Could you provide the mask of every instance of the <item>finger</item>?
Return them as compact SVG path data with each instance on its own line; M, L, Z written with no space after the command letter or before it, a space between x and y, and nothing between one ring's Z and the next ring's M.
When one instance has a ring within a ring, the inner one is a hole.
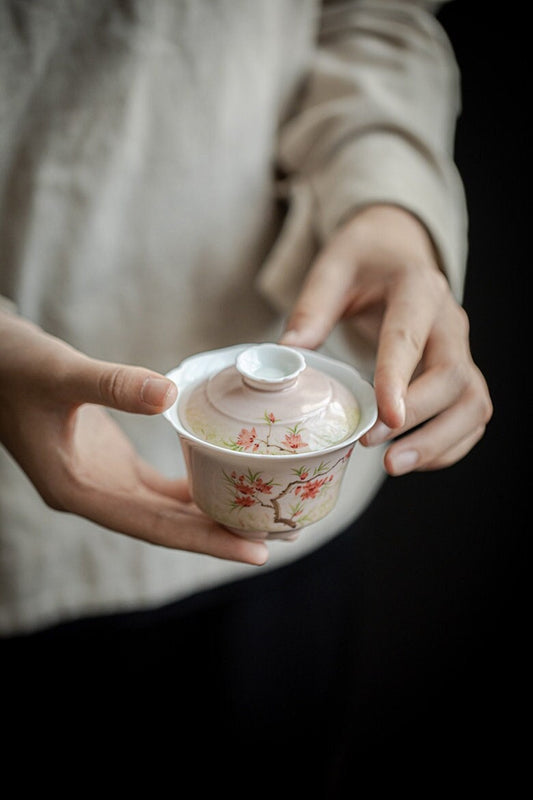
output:
M268 557L268 549L263 542L249 540L232 533L201 513L196 508L148 490L132 492L85 491L71 498L68 509L89 519L106 528L164 547L211 555L218 558L257 565L263 565Z
M422 356L441 300L440 291L434 288L442 283L440 279L434 280L433 272L430 279L426 279L423 273L413 272L390 288L377 351L374 383L380 419L391 428L401 428L405 423L406 406L405 400L409 383Z
M438 415L457 401L464 389L464 383L458 380L458 375L451 374L448 369L435 368L424 373L412 382L407 393L405 419L403 426L397 429L392 429L379 420L369 432L360 440L364 446L373 446L381 444L404 433Z
M192 499L187 480L185 479L170 479L164 476L151 465L139 458L138 467L139 478L146 487L156 492L188 504Z
M435 463L444 453L457 446L464 440L478 432L480 428L484 429L485 425L479 420L474 408L467 407L466 403L461 403L450 408L411 433L404 436L389 447L384 458L384 464L387 471L392 475L401 475L416 469L422 469L428 464Z
M111 408L128 412L144 414L158 414L172 405L177 395L177 388L173 382L156 372L140 367L116 364L87 358L82 358L76 364L76 368L68 378L67 384L70 397L77 402L98 404Z
M453 465L466 456L470 451L481 439L485 435L486 428L484 425L475 430L470 436L466 437L458 443L443 453L435 460L424 465L421 469L423 471L430 471L445 468Z
M280 339L281 344L312 349L323 343L346 309L350 289L353 282L352 270L345 257L340 253L333 253L326 250L318 257L307 278L287 321L284 332Z

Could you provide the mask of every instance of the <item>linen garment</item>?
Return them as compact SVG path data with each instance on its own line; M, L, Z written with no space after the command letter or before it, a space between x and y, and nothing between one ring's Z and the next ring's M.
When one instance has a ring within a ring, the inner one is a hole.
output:
M461 299L466 251L466 215L462 184L453 162L453 136L460 105L460 81L453 51L435 15L438 3L372 0L324 4L311 0L35 0L0 0L0 288L2 313L18 313L92 357L150 368L165 373L193 353L243 342L275 341L316 253L350 215L371 203L388 202L409 209L426 224L455 295ZM357 446L345 477L338 506L327 518L302 531L296 542L271 542L269 565L260 568L154 546L101 528L84 519L50 510L5 449L0 449L0 635L28 631L85 615L149 607L289 562L322 545L352 522L376 493L383 478L382 449ZM186 475L178 440L166 420L112 412L143 457L169 477ZM374 352L349 323L339 324L323 349L353 364L371 380Z

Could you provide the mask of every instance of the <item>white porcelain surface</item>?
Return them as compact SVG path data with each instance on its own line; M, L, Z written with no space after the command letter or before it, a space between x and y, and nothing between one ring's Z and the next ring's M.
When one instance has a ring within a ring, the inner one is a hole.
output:
M187 359L166 375L178 386L178 399L164 415L179 435L194 500L203 511L233 531L251 538L296 538L300 529L324 517L335 505L345 468L357 440L374 424L377 414L373 388L354 368L313 351L292 348L286 354L274 345L274 354L287 360L272 367L272 352L266 362L262 361L264 346L257 350L255 345L239 345L196 355ZM202 407L207 398L210 421L224 419L233 431L233 436L221 434L217 424L211 428L207 422L199 423L190 412ZM264 390L260 383L265 380L278 382Z
M236 369L240 374L247 385L263 391L277 391L293 386L307 365L304 356L295 349L269 343L251 346L241 351L236 358L235 363Z

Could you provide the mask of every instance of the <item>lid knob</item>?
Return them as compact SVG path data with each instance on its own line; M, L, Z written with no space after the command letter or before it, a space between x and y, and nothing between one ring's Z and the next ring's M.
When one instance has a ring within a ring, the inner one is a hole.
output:
M299 374L305 369L306 363L302 354L293 349L285 346L267 343L252 346L240 353L236 360L236 368L242 376L243 380L249 387L263 391L277 391L285 389L295 384Z

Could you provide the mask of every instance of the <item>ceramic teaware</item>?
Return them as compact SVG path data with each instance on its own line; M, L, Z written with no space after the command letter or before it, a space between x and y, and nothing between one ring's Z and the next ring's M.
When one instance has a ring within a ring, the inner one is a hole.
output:
M335 505L347 463L358 440L375 423L377 412L373 387L351 366L314 351L268 343L241 345L205 352L188 358L166 375L179 387L177 401L163 414L178 434L183 452L193 499L204 512L235 533L254 539L295 539L301 529L323 518Z

